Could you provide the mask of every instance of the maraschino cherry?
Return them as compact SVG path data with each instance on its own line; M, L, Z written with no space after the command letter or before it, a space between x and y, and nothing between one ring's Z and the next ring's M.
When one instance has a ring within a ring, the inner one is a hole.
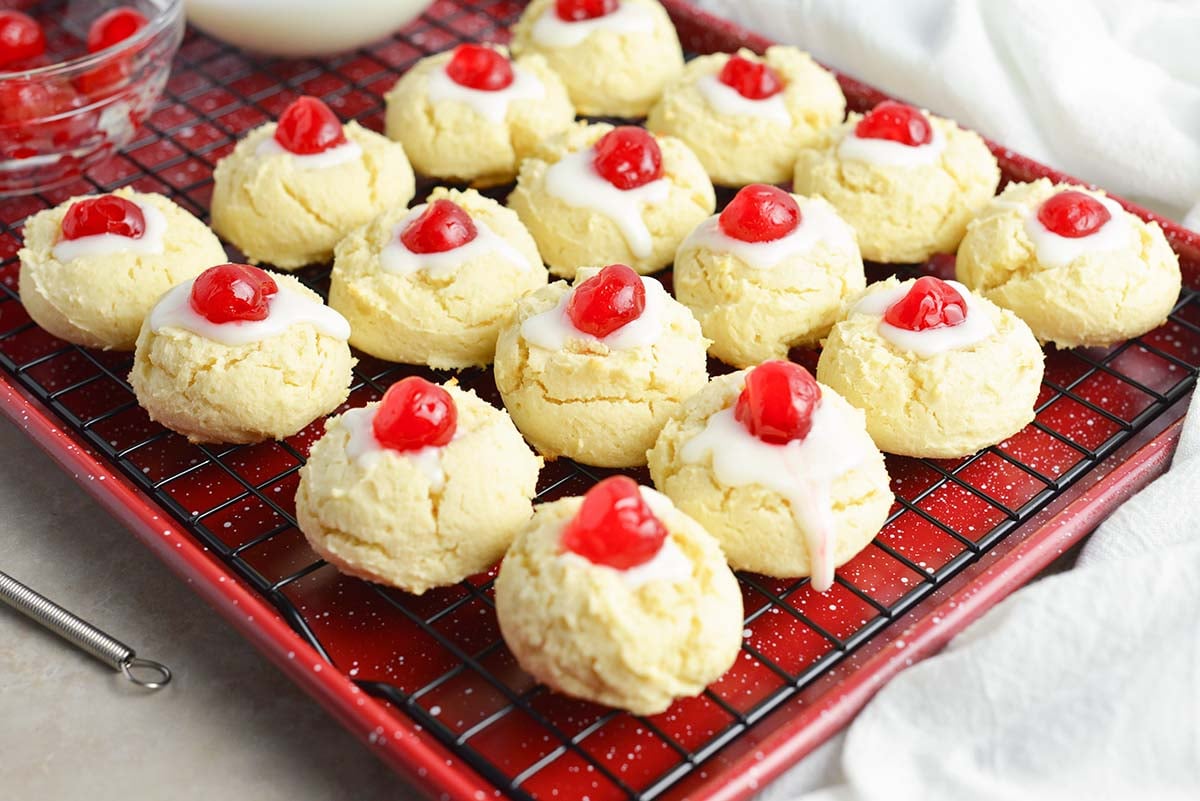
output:
M490 47L474 44L464 44L455 48L452 56L445 68L447 74L456 84L482 91L496 91L504 89L511 85L514 79L513 69L508 59L501 53Z
M347 142L341 123L327 105L316 97L302 96L287 106L279 118L274 138L285 150L298 155L310 155L320 153Z
M909 146L918 146L930 143L933 137L931 124L924 114L914 107L894 101L888 100L878 104L857 123L855 133L856 137L867 139L881 139L893 141Z
M765 100L783 91L784 83L779 74L771 67L764 63L748 59L736 53L728 59L718 76L720 82L734 89L742 96L751 100Z
M613 476L599 482L586 493L579 510L563 531L562 542L564 548L594 563L618 569L629 569L650 561L659 551L668 535L666 528L654 514L642 496L637 483L625 476Z
M420 377L410 376L391 386L385 393L373 419L373 432L377 440L386 447L400 451L418 450L427 447L437 447L449 443L454 435L457 423L457 410L452 398L445 389Z
M140 238L145 233L145 219L142 209L136 204L124 198L113 195L105 195L78 201L71 205L61 222L61 232L63 240L73 240L88 236L108 234L131 238Z
M598 18L607 15L616 11L619 5L619 0L556 0L555 8L557 17L562 20L568 22L575 22Z
M566 313L576 329L600 338L607 336L640 316L645 308L646 290L640 276L628 266L623 264L614 264L605 267L595 275L575 287L566 308Z
M419 216L407 225L400 235L401 242L411 252L420 254L445 252L464 245L475 239L478 234L477 228L472 219L459 205L447 199L439 199L429 204Z
M0 68L35 58L45 53L46 41L42 28L34 19L18 11L4 10L0 12Z
M920 331L959 325L966 320L967 308L965 300L955 288L943 280L930 276L924 276L916 281L905 296L888 308L884 316L885 321L893 326L911 331Z
M89 27L86 44L89 53L94 53L108 48L128 38L147 25L147 18L135 9L128 6L120 6L101 15Z
M657 142L652 134L637 126L621 126L613 129L598 140L595 145L594 165L599 174L612 185L622 190L630 190L647 184L662 177L662 154Z
M278 285L268 273L259 268L243 264L225 264L208 268L194 280L189 300L192 310L214 324L265 320L269 313L269 298L278 292Z
M736 403L734 416L753 435L767 443L780 444L803 439L811 431L813 414L821 400L820 387L810 373L799 365L789 361L771 360L758 365L747 374L744 388Z
M741 189L720 214L718 221L720 228L726 235L738 240L748 242L764 242L777 240L793 232L801 221L801 211L794 198L788 192L773 186L762 184L751 184Z
M1076 190L1068 190L1057 193L1045 201L1040 207L1037 214L1038 220L1051 232L1066 238L1081 238L1096 232L1111 219L1111 213L1102 203L1092 196Z

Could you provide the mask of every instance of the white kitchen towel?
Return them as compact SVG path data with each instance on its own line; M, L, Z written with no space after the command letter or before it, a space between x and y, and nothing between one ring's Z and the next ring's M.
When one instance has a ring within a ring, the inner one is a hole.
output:
M1038 581L998 605L937 655L900 674L873 699L848 729L762 793L761 801L826 801L1142 799L1200 799L1200 412L1189 417L1172 470L1115 513L1092 537L1073 570ZM1200 2L1132 2L1107 0L700 0L701 5L782 41L800 45L831 66L967 124L1014 149L1178 217L1200 198Z
M1195 0L809 0L698 0L698 5L763 33L773 40L801 46L823 62L897 96L958 120L1015 150L1179 219L1200 200L1200 3Z

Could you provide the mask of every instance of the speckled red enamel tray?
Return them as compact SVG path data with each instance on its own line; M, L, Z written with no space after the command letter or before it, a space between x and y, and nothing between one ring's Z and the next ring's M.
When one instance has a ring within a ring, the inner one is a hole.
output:
M818 596L803 582L741 575L747 618L743 653L733 669L699 698L679 702L664 714L641 719L551 694L520 671L499 638L491 598L492 572L418 598L342 576L315 557L295 528L291 505L299 468L320 423L285 441L246 447L196 447L152 424L136 405L124 379L130 357L69 347L32 325L16 297L16 255L24 217L73 195L125 185L165 193L197 214L207 215L212 166L244 132L274 116L298 93L322 95L339 114L381 130L382 94L414 60L467 39L503 40L522 3L438 1L417 23L376 46L321 62L256 61L194 31L184 41L163 103L129 150L63 190L0 203L0 408L283 669L414 783L441 797L464 799L506 794L516 798L744 798L848 721L877 688L907 664L926 655L1080 538L1118 503L1166 467L1200 362L1200 303L1190 287L1165 326L1137 340L1104 350L1050 351L1037 421L1003 444L962 460L888 459L897 501L891 519L872 545L840 571L833 590ZM693 54L768 43L675 0L667 1L685 47ZM561 460L546 467L539 484L541 500L579 493L605 473ZM388 384L416 370L361 357L349 406L375 399ZM1200 276L1200 236L1159 219L1181 259L1189 288ZM996 146L1007 179L1062 175ZM853 109L867 108L883 96L845 77L841 80ZM462 373L461 382L498 404L490 371ZM327 269L302 272L308 284L324 291ZM903 271L946 271L952 265L939 260Z

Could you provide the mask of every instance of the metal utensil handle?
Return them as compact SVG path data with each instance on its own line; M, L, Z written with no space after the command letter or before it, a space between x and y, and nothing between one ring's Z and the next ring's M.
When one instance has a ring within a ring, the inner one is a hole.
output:
M139 658L133 649L43 596L5 573L0 572L0 599L11 606L113 669L121 671L131 682L150 689L157 689L170 681L171 673L167 667L151 660Z

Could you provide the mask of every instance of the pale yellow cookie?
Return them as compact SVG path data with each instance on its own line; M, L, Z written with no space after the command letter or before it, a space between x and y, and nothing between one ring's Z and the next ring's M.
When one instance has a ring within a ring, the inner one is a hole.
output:
M757 101L746 100L716 79L731 57L727 52L701 56L687 63L682 74L669 85L648 116L646 127L654 132L678 137L693 150L716 185L738 186L757 182L778 184L792 179L797 149L813 142L820 133L845 119L845 100L835 77L811 59L810 55L793 47L772 46L761 57L746 49L737 51L740 57L768 65L781 76L785 88L777 96Z
M22 302L32 319L49 332L69 342L95 348L132 350L146 313L167 289L227 259L218 238L198 219L163 196L122 187L111 194L158 211L163 221L160 252L129 251L61 258L54 254L63 218L73 203L87 198L77 197L29 217L24 226L24 244L18 254L20 260L19 287ZM148 224L144 237L153 234Z
M547 275L533 240L514 212L470 189L464 192L438 187L430 194L429 203L446 198L466 210L479 229L475 242L438 254L411 254L412 265L422 265L412 272L396 272L385 267L380 255L388 248L397 248L400 224L420 213L419 209L392 208L342 240L336 248L328 302L352 324L351 344L367 353L391 361L426 364L436 368L459 368L490 363L494 357L497 335L510 322L517 299L547 283Z
M433 587L446 586L483 571L500 559L520 528L529 521L541 459L532 453L506 414L451 383L445 386L458 411L456 438L432 454L422 452L419 456L382 447L360 454L353 452L355 438L373 438L368 429L378 402L327 420L325 434L313 446L295 495L298 524L315 551L343 572L419 594Z
M799 150L795 167L794 190L799 194L824 197L856 231L864 259L887 263L919 263L936 254L953 252L963 237L967 224L994 194L1000 178L997 161L978 134L961 128L951 121L927 114L935 135L944 145L939 155L930 163L913 165L876 163L842 156L841 144L854 129L862 115L850 114L847 122L826 132L814 143Z
M777 577L809 576L813 569L805 513L812 510L795 510L791 501L775 489L759 483L725 484L710 452L697 455L685 454L685 446L704 430L714 414L734 407L743 388L748 370L714 378L705 388L684 403L665 425L648 457L653 483L719 541L731 567ZM822 404L830 405L845 430L837 439L839 450L856 448L862 457L845 472L828 478L826 494L814 493L803 500L805 505L828 502L833 530L833 566L839 566L850 560L871 541L888 517L893 499L883 457L866 434L864 415L829 387L822 385ZM825 477L804 475L802 479L820 483ZM735 454L724 453L723 458L737 458Z
M816 226L811 247L798 251L778 242L741 243L721 234L717 216L708 220L683 242L674 260L673 283L676 298L690 308L699 321L704 335L712 341L708 351L715 357L736 367L748 367L772 358L785 359L791 347L816 345L841 315L846 301L863 290L865 283L863 265L853 232L825 200L793 196L801 210L801 226ZM799 227L793 236L809 237Z
M655 491L643 487L643 496L669 533L668 546L682 553L683 564L678 576L650 578L641 583L628 581L626 571L592 563L574 553L562 553L562 530L579 510L583 499L578 496L540 505L507 553L495 583L496 611L503 637L523 669L558 692L645 715L663 712L674 699L696 695L731 667L739 652L743 627L743 608L739 588L715 540L699 525Z
M1039 339L1062 347L1105 346L1143 334L1164 323L1182 288L1178 258L1156 223L1144 221L1111 203L1113 233L1104 235L1105 245L1097 249L1087 248L1088 237L1075 240L1085 246L1062 262L1047 263L1030 231L1037 228L1036 215L1042 203L1062 190L1077 190L1104 200L1104 193L1079 186L1053 184L1047 178L1031 183L1012 183L972 221L959 249L956 262L957 278L976 292L1022 317Z
M513 61L515 80L509 88L487 93L457 86L444 73L454 51L448 51L424 58L407 71L387 94L386 134L402 144L416 172L445 180L488 186L510 182L515 178L519 162L531 152L539 141L569 127L576 115L560 78L540 55L532 54ZM513 95L506 106L490 96Z
M129 380L139 402L153 420L197 442L248 443L291 436L318 417L330 412L346 399L354 361L345 338L332 335L307 320L295 322L277 334L241 344L226 344L174 324L156 327L153 309L140 330ZM320 297L291 276L273 275L281 291L294 293L313 305L322 306ZM172 293L167 293L156 308L173 301Z
M578 158L614 127L606 123L578 123L559 135L543 142L531 157L522 162L516 187L508 199L508 205L516 211L535 239L541 254L553 275L572 278L579 267L601 263L623 263L646 275L670 265L676 249L688 233L715 210L715 193L703 167L686 145L672 137L655 137L662 154L662 200L638 200L644 187L630 191L629 200L619 205L633 226L639 226L644 242L622 226L618 219L594 208L570 202L548 187L547 174L566 157ZM566 174L562 183L577 187L582 183Z
M513 29L512 50L518 56L534 53L544 56L551 68L560 75L577 112L586 116L644 117L663 91L664 86L678 74L684 65L681 45L669 16L657 0L620 0L616 13L603 18L567 23L558 19L554 0L532 0Z
M970 313L991 332L972 344L925 356L896 344L881 334L882 315L851 308L847 317L833 326L818 362L816 377L866 413L867 431L884 452L920 457L947 458L966 456L1013 435L1034 419L1034 409L1043 373L1044 355L1028 326L1012 312L998 307L987 299L974 296ZM891 278L868 287L862 299L912 286L913 281L901 282Z
M330 260L335 244L352 229L367 223L383 210L406 205L414 194L414 176L402 145L351 122L343 126L346 139L360 147L362 156L328 166L303 166L292 153L258 150L272 139L277 125L271 122L251 131L216 167L211 207L213 230L244 253L252 263L264 262L285 271Z
M517 426L534 447L549 458L565 456L587 464L606 467L629 467L645 464L646 455L664 422L683 400L701 388L707 380L705 348L707 343L690 311L670 297L653 279L643 279L647 284L647 310L657 308L658 326L645 343L621 350L576 331L567 331L562 346L551 348L530 341L525 323L537 315L555 315L570 289L565 282L556 282L525 297L518 303L513 322L501 332L496 348L495 379L505 405ZM595 273L595 268L580 269L577 285Z

